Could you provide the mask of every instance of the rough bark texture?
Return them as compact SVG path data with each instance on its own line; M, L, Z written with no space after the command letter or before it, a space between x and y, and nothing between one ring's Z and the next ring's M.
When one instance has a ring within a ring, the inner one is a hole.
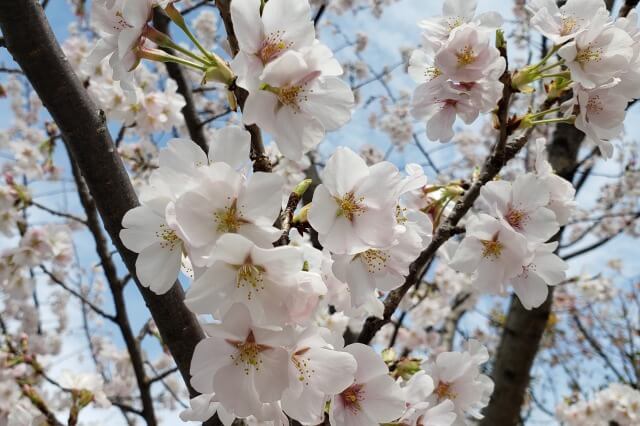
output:
M520 424L520 414L530 380L530 371L539 348L540 343L551 312L553 293L553 287L550 287L547 299L538 309L526 310L517 297L512 296L507 318L492 370L492 377L495 383L495 389L489 405L485 410L485 418L480 422L480 426L507 426ZM549 159L556 173L569 181L572 181L576 167L579 148L584 138L584 134L571 125L562 124L557 126L551 143L548 147ZM562 229L555 238L560 239Z
M136 254L125 248L119 238L122 217L130 209L138 205L138 200L106 126L104 115L89 97L67 61L51 30L40 4L35 0L3 0L0 4L0 23L7 49L22 69L60 129L95 201L105 227L131 274L135 277L135 266ZM170 291L160 296L155 295L136 281L164 342L168 347L192 395L197 394L189 385L189 367L194 347L203 337L203 333L195 317L183 304L184 294L180 285L174 285Z

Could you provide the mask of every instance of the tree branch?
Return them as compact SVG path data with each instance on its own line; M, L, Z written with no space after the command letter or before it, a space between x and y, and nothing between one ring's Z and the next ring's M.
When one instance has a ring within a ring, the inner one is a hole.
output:
M518 153L528 140L533 128L529 128L518 138L512 142L505 145L505 149L500 151L494 149L486 161L478 178L465 193L461 200L456 204L452 212L442 224L438 227L430 244L411 265L409 273L402 286L390 292L385 300L383 318L368 317L358 338L358 342L368 344L380 328L390 321L391 317L407 291L417 282L423 269L431 260L438 250L447 240L460 231L457 224L471 208L480 194L480 188L496 177L504 165ZM508 137L508 133L501 133L501 137Z
M113 315L107 313L99 307L94 304L87 299L83 295L72 288L68 286L51 272L43 265L40 265L40 269L55 283L74 296L80 300L84 304L97 314L106 319L113 322L116 322L116 317Z

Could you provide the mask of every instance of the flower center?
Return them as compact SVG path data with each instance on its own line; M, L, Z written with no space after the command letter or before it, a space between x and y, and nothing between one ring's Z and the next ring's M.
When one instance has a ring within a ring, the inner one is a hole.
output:
M505 218L510 225L515 229L521 231L528 216L526 212L516 209L510 208L506 214Z
M604 109L602 102L599 95L592 95L589 99L587 103L587 110L589 113L593 113L597 114L603 111Z
M259 370L262 363L263 363L259 354L270 347L256 343L253 331L250 331L249 334L244 342L236 341L227 339L226 341L237 349L236 353L231 355L230 356L233 361L235 366L241 366L247 376L252 369Z
M263 42L262 46L258 54L263 64L266 64L274 59L279 56L282 52L284 50L292 47L293 43L285 43L283 40L284 31L277 30L276 32L269 34Z
M117 11L115 15L116 21L114 22L113 29L117 31L121 31L125 29L132 28L134 27L128 23L124 17L121 11Z
M473 49L471 46L465 46L462 50L457 52L456 55L458 59L458 67L463 67L467 65L473 64L477 58Z
M342 216L351 221L357 216L364 212L365 208L360 204L364 201L364 197L360 197L356 198L355 194L353 192L349 192L341 198L336 197L336 201L339 207L337 213L337 217Z
M460 17L448 17L447 20L447 24L450 32L451 31L460 26L464 23L464 20Z
M155 232L156 237L160 239L160 247L163 249L167 249L173 251L175 247L181 243L180 239L175 232L166 225L165 224L161 224L158 231Z
M594 48L590 45L585 49L580 50L577 54L575 60L583 66L590 62L597 62L601 61L603 50L602 48Z
M487 259L488 257L496 259L500 258L502 252L504 247L502 243L498 239L498 235L497 232L491 240L480 240L483 246L483 251L482 256Z
M302 86L289 86L287 87L281 88L278 94L278 100L284 105L293 107L298 108L299 98L301 93L303 93Z
M434 392L438 397L439 401L440 400L448 399L453 400L457 397L457 393L454 392L451 388L451 384L446 382L440 381L437 386Z
M364 398L364 394L363 385L359 384L353 384L348 388L341 393L340 396L342 402L345 408L349 409L354 414L361 410L361 402Z
M236 279L236 284L237 288L247 288L247 299L251 300L255 291L257 294L260 290L264 290L264 268L248 263L239 267Z
M442 75L442 71L438 68L433 66L431 67L427 67L424 73L424 74L428 81L431 81L437 78Z
M214 219L217 225L217 231L221 233L236 233L242 224L247 222L241 218L241 214L238 210L237 205L237 200L234 200L231 205L221 210L214 212Z
M311 358L303 356L311 349L307 347L301 349L297 351L292 354L291 359L294 365L299 373L298 380L304 383L307 387L309 384L309 380L312 374L315 373L315 370L311 368Z
M563 16L561 20L562 24L561 31L560 29L560 34L561 36L565 36L570 34L573 33L577 26L577 22L576 18L572 17L567 17Z
M385 252L380 250L374 249L369 249L364 252L357 255L365 264L369 273L372 274L383 271L390 256Z
M531 272L535 273L537 269L537 265L533 263L530 263L530 264L522 266L522 271L519 276L525 279L528 278L530 272Z

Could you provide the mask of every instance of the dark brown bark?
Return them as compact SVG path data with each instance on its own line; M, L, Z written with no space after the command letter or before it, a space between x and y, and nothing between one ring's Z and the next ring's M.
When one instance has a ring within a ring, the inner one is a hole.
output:
M495 388L491 400L484 413L485 417L480 423L481 426L490 426L501 425L507 426L520 424L520 415L530 381L530 371L534 361L551 312L554 287L550 287L547 299L540 307L532 310L526 310L516 296L512 296L502 336L495 359L492 372ZM571 125L562 124L557 126L551 143L548 148L549 160L556 173L566 179L572 181L576 168L578 152L585 135ZM562 234L562 229L555 238L559 241Z
M7 48L15 60L19 64L63 134L73 158L84 178L99 211L103 224L131 273L134 277L136 254L125 248L119 238L122 217L129 210L138 205L138 200L106 126L105 116L89 97L67 61L54 36L39 3L34 0L5 0L0 3L0 24ZM189 386L189 367L194 347L203 337L203 333L195 317L183 304L184 294L180 285L174 285L170 291L158 297L136 281L164 342L169 349L192 395L198 394Z

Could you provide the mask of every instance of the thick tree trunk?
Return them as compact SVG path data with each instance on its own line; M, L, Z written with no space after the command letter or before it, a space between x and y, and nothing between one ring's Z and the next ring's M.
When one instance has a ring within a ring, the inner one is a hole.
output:
M0 4L0 25L7 48L22 69L60 129L95 201L105 227L131 274L135 276L136 254L125 248L119 238L122 217L130 209L138 205L138 200L106 126L105 116L89 97L65 57L53 34L40 5L37 0L2 0ZM195 317L183 304L184 294L179 284L163 295L157 296L136 282L165 342L168 347L192 395L197 394L189 385L189 367L194 347L203 337L203 333Z
M521 410L530 380L530 372L551 312L553 295L553 289L551 286L547 299L538 309L526 310L516 296L512 297L502 336L493 366L492 377L495 383L495 389L490 402L484 411L485 418L480 422L480 426L510 426L519 424ZM578 152L585 135L573 126L563 124L556 127L551 144L548 146L549 160L556 173L571 182L576 169ZM562 229L555 238L560 239Z

